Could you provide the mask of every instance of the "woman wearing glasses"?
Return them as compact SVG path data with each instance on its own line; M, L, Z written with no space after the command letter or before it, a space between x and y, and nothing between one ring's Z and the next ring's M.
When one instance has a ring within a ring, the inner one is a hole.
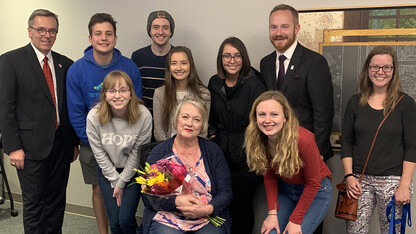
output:
M250 62L246 48L242 41L235 37L231 37L224 40L219 49L217 59L217 74L212 77L209 82L208 88L211 94L211 109L209 121L210 130L209 135L212 140L220 146L226 158L231 173L233 196L230 206L230 211L233 219L232 226L232 233L251 233L253 228L254 218L253 199L257 184L261 182L261 178L249 171L243 146L244 140L244 133L249 121L248 117L252 103L259 95L265 91L265 88L259 77L259 73L250 67Z
M154 136L157 141L163 141L175 135L176 131L172 126L172 117L179 103L181 103L185 96L189 96L198 98L204 101L207 109L209 110L210 106L210 94L208 90L201 81L198 76L192 54L189 48L181 46L177 46L172 48L167 57L167 69L165 75L165 81L164 85L156 89L154 94L153 101L154 132Z
M401 217L402 205L409 202L412 189L411 182L415 166L416 158L416 105L414 99L401 91L397 55L393 48L388 46L376 46L370 51L359 76L359 93L351 97L346 107L342 129L342 159L347 186L347 195L359 199L358 216L357 221L347 221L347 233L368 233L371 216L377 204L381 233L388 233L389 225L386 215L386 207L394 194L396 201L396 218ZM363 180L360 184L357 179L362 171L377 128L386 114L404 93L404 96L387 118L380 129L366 168ZM395 226L400 229L399 225Z
M86 131L90 145L98 165L97 170L98 183L101 190L109 220L111 231L113 233L135 233L137 226L135 215L140 198L139 185L134 182L135 173L134 169L137 165L138 149L140 145L150 142L152 129L152 118L150 113L141 100L136 96L133 84L130 78L125 72L115 70L109 73L105 78L102 84L100 103L93 108L88 114L87 119L87 127Z

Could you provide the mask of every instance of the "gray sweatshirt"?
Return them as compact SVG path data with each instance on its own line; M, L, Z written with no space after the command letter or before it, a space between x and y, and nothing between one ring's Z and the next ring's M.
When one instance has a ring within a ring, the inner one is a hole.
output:
M99 123L98 118L96 115L98 109L95 107L88 113L86 131L90 145L98 164L102 170L103 175L109 180L112 188L116 186L123 189L129 181L136 173L134 170L137 166L138 149L141 144L150 143L152 131L152 117L148 109L140 104L141 117L135 124L130 124L124 119L113 117L111 121L103 125ZM121 173L117 172L116 168L121 168L123 169Z

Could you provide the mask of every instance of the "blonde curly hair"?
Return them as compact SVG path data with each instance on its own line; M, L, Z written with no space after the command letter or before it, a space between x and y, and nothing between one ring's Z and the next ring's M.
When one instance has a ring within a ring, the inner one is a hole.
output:
M247 156L247 162L251 171L256 172L256 174L265 175L270 168L276 168L276 174L286 178L292 178L304 165L304 163L299 156L298 147L298 135L299 123L294 112L289 103L282 93L279 91L267 91L258 97L253 104L249 117L249 124L245 133L245 144ZM282 106L283 112L286 119L282 129L278 134L278 141L276 145L276 154L269 157L267 148L268 142L268 138L257 126L257 115L256 110L258 105L262 102L269 100L275 100Z

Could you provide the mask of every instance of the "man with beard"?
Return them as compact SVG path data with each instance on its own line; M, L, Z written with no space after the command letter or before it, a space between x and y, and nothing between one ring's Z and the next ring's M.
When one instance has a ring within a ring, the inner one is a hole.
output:
M153 42L152 44L137 50L132 54L131 59L137 64L142 76L142 86L143 96L142 98L147 108L153 113L153 97L155 89L163 85L165 78L166 63L167 55L173 46L169 42L170 38L173 36L175 25L173 18L168 12L161 10L157 11L154 11L149 14L146 28L149 36Z
M320 54L306 48L296 41L296 36L300 29L298 13L292 6L281 4L273 8L269 17L269 38L276 50L262 59L260 63L260 69L267 90L280 90L288 100L295 111L301 126L314 133L316 142L322 158L326 160L334 155L330 143L330 137L334 112L332 79L326 59ZM315 233L321 233L322 223Z

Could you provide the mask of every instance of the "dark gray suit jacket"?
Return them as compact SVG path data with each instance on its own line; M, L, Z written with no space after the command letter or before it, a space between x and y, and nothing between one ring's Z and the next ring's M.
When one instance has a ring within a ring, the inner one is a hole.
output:
M32 160L43 160L48 156L52 149L55 137L55 122L56 116L53 101L40 65L35 52L31 45L31 44L6 53L0 57L0 128L3 136L3 144L4 152L8 154L16 150L23 149L25 153L25 158ZM72 159L74 147L79 142L69 122L66 100L66 92L65 85L67 72L73 61L66 57L52 51L55 71L60 124L65 142L65 154Z
M301 126L314 133L316 142L321 154L325 160L333 156L332 148L329 141L334 113L333 94L332 80L327 61L322 55L306 48L298 43L285 74L281 89L287 99L296 113ZM267 90L277 90L276 75L276 50L274 52L264 57L260 63L260 70Z

